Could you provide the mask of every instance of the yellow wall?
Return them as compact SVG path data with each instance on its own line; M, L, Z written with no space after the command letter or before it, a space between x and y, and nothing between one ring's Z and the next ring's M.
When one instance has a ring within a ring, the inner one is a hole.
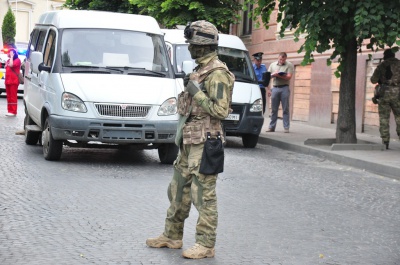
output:
M16 20L16 31L15 42L28 42L30 33L38 20L41 14L47 11L56 10L61 9L63 4L65 3L65 0L47 1L49 0L2 0L0 3L0 23L3 24L4 17L10 7L14 13Z

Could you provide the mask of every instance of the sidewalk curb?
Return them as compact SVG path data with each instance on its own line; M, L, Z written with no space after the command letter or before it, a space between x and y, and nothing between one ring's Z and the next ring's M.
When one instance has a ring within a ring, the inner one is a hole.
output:
M269 145L282 149L315 156L322 157L340 164L355 167L364 170L393 179L400 180L398 168L362 160L359 159L341 155L336 153L328 152L308 146L304 145L299 145L263 137L260 135L259 139L258 144L262 144Z

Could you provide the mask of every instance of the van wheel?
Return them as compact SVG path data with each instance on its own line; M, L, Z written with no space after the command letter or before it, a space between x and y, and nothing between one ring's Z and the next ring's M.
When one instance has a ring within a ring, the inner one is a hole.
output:
M28 145L35 145L38 143L40 136L40 132L36 131L29 131L26 129L26 125L35 125L34 121L31 118L27 112L28 111L24 111L26 112L24 120L25 139L25 143Z
M159 158L162 164L172 164L175 160L177 156L178 152L178 147L174 144L161 144L158 148L158 152Z
M259 135L249 134L246 134L242 135L242 142L244 147L247 148L253 148L257 145L258 141Z
M54 140L51 131L48 118L46 118L44 129L43 128L41 140L43 147L43 154L45 159L48 160L52 161L59 160L61 156L62 152L63 145L63 141L58 140Z

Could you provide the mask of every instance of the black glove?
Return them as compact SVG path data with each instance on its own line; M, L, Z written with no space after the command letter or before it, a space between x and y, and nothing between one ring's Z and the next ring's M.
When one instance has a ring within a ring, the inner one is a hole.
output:
M186 87L188 83L190 78L190 74L186 74L183 80L184 83L184 87Z
M187 90L192 97L196 95L194 94L197 94L201 89L200 90L200 86L196 81L190 80L189 81L186 87Z

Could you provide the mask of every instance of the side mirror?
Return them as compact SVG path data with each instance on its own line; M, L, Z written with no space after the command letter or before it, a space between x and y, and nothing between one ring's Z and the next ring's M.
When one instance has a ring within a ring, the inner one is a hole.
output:
M44 65L43 61L42 63L39 64L38 69L40 72L43 71L50 72L51 68L51 67Z
M175 73L175 77L178 78L184 78L186 74L184 74L186 73L182 71L182 72Z
M189 74L193 72L193 62L191 61L183 61L182 64L182 71L187 74Z
M265 86L263 87L267 87L269 84L271 77L271 72L265 72L264 74L263 72L262 79L262 84Z
M39 65L43 63L43 54L40 52L35 52L37 51L33 52L32 51L30 58L32 69L33 72L39 74L41 70L39 69Z

